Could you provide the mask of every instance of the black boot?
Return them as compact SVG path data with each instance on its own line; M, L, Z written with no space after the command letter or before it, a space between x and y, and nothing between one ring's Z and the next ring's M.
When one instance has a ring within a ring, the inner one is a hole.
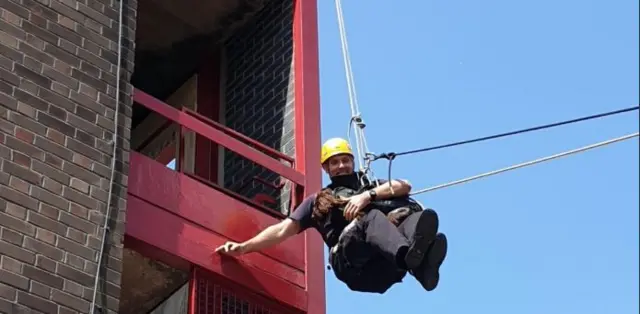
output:
M411 272L421 284L425 290L430 291L434 290L437 286L439 282L439 270L446 257L448 246L446 235L443 233L438 233L435 239L430 246L426 257L418 267L411 269Z
M410 224L415 224L412 236L408 239L411 243L405 258L405 262L408 269L412 270L417 268L421 265L425 255L429 249L430 246L436 237L439 225L439 221L437 213L433 210L429 209L425 209L424 211L410 215L414 217L407 217L405 223ZM419 215L417 222L415 221L416 217L415 215Z

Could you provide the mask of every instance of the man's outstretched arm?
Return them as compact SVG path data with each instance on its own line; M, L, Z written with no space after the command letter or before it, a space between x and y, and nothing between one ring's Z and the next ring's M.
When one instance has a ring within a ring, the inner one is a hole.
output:
M278 223L270 226L263 230L252 238L241 243L230 241L219 247L214 251L217 252L232 255L239 255L259 251L276 245L282 242L288 238L298 233L300 229L300 225L295 221L289 218L286 218Z
M265 229L254 237L244 242L243 245L246 253L258 251L278 244L290 237L295 235L299 232L300 228L299 224L295 221L289 218L286 218L280 222Z
M301 203L294 211L291 216L275 224L268 227L249 240L239 243L229 241L215 250L217 252L232 255L239 255L247 253L259 251L272 246L276 245L297 234L310 226L312 207L314 196L310 196Z

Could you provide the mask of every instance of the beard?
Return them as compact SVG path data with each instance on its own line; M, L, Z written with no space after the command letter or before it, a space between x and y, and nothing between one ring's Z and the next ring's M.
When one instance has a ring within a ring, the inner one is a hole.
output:
M354 190L358 190L360 184L359 177L357 172L352 172L349 174L345 174L332 177L331 176L331 181L334 186L337 186L349 188Z

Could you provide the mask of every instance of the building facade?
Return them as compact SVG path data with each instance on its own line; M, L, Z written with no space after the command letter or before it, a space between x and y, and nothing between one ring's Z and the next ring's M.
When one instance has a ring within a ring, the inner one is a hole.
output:
M0 0L0 295L0 313L325 313L322 240L309 231L275 248L236 259L213 255L213 248L229 239L242 241L287 215L302 198L320 187L319 151L320 137L316 0L230 0L220 1L122 0Z

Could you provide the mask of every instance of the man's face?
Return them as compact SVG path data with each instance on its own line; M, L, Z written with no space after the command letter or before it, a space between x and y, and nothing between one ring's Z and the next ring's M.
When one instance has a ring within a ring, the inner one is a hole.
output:
M353 157L347 154L342 154L331 157L327 160L323 166L323 168L327 173L331 177L342 175L351 174L354 170L354 164Z

